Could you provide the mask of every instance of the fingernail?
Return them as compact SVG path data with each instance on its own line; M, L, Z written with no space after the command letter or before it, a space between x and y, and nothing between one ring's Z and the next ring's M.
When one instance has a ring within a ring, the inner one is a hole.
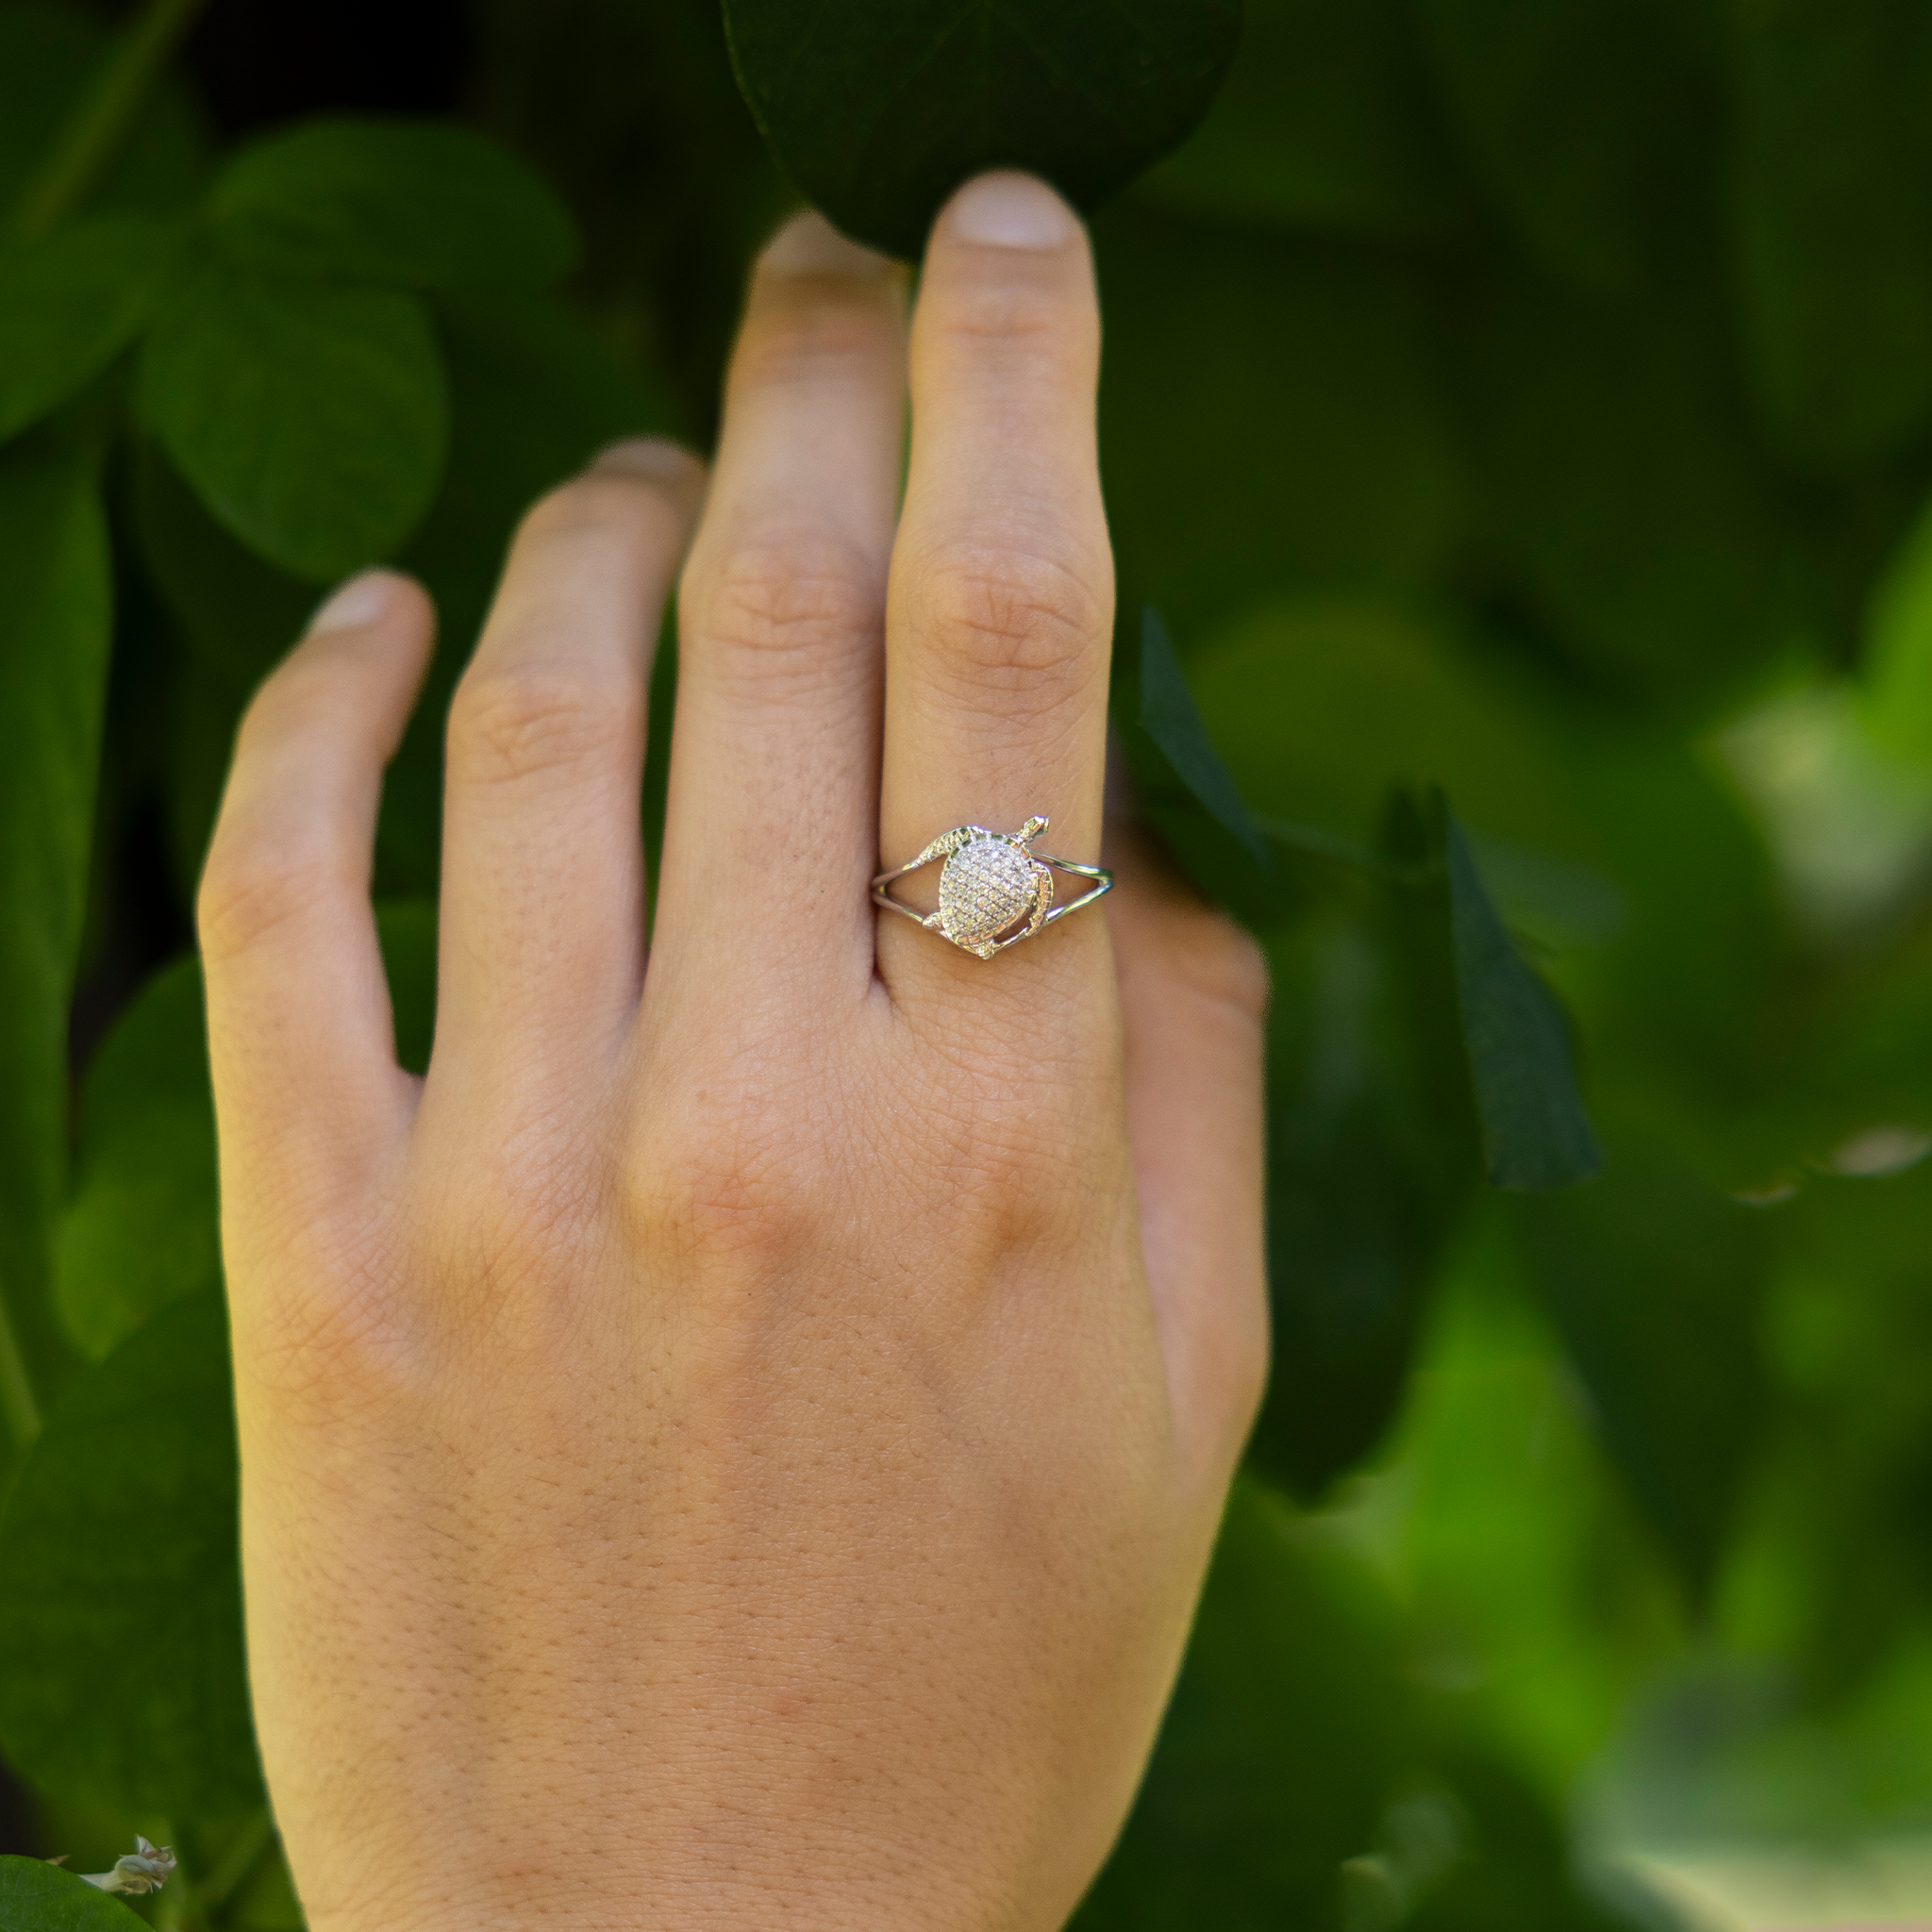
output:
M683 484L695 480L704 471L701 459L679 445L665 439L635 438L618 441L602 450L588 467L591 472L630 475L656 481Z
M760 259L764 269L784 275L833 276L852 280L876 280L891 273L897 265L888 258L842 236L822 216L808 211L789 221L766 246Z
M380 619L393 599L397 579L393 573L377 569L363 572L344 581L319 607L309 620L306 634L312 636L361 626Z
M970 243L1040 250L1062 247L1074 232L1074 218L1063 200L1043 182L1033 176L1009 170L978 176L959 191L950 203L944 218L954 238Z

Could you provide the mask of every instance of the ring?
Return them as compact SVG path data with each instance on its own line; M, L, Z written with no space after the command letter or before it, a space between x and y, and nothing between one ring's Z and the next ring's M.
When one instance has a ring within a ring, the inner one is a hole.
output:
M878 874L871 881L871 897L875 905L894 910L983 959L1039 932L1042 927L1101 898L1115 883L1111 871L1029 851L1030 841L1048 829L1048 818L1034 815L1012 836L975 825L957 826L939 836L907 865ZM891 896L886 888L899 878L943 858L937 911L924 916ZM1095 882L1089 891L1058 906L1054 905L1054 868Z

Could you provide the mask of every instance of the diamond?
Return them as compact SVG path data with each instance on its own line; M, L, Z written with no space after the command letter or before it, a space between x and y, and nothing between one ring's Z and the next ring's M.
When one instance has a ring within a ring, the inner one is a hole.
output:
M1035 863L1023 846L1001 835L990 834L974 837L946 858L939 887L941 931L957 945L978 951L1031 910L1036 893Z

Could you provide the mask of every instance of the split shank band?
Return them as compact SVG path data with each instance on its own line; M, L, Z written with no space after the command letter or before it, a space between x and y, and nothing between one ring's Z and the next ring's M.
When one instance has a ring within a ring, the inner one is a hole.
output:
M958 825L939 836L908 864L874 876L870 894L875 905L896 911L981 958L988 958L1103 896L1114 884L1111 871L1030 851L1030 841L1048 828L1046 816L1030 817L1016 835L1002 834L978 825ZM939 909L924 916L891 896L887 889L900 877L941 860ZM1074 899L1055 906L1054 870L1096 882Z

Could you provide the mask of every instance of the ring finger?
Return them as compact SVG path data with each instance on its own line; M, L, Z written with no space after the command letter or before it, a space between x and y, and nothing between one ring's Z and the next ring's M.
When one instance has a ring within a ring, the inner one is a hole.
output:
M1050 188L1027 175L999 172L969 183L940 215L928 252L911 341L912 446L906 503L892 562L887 623L886 721L881 820L882 863L902 864L949 826L974 823L1010 834L1035 814L1051 818L1044 849L1091 863L1099 842L1113 583L1093 432L1100 325L1089 249L1079 222ZM880 967L896 997L948 996L963 974L984 974L984 964L889 918L879 929ZM1101 922L1083 920L1057 932L1052 947L1026 947L1028 991L1039 974L1089 971L1104 955Z

